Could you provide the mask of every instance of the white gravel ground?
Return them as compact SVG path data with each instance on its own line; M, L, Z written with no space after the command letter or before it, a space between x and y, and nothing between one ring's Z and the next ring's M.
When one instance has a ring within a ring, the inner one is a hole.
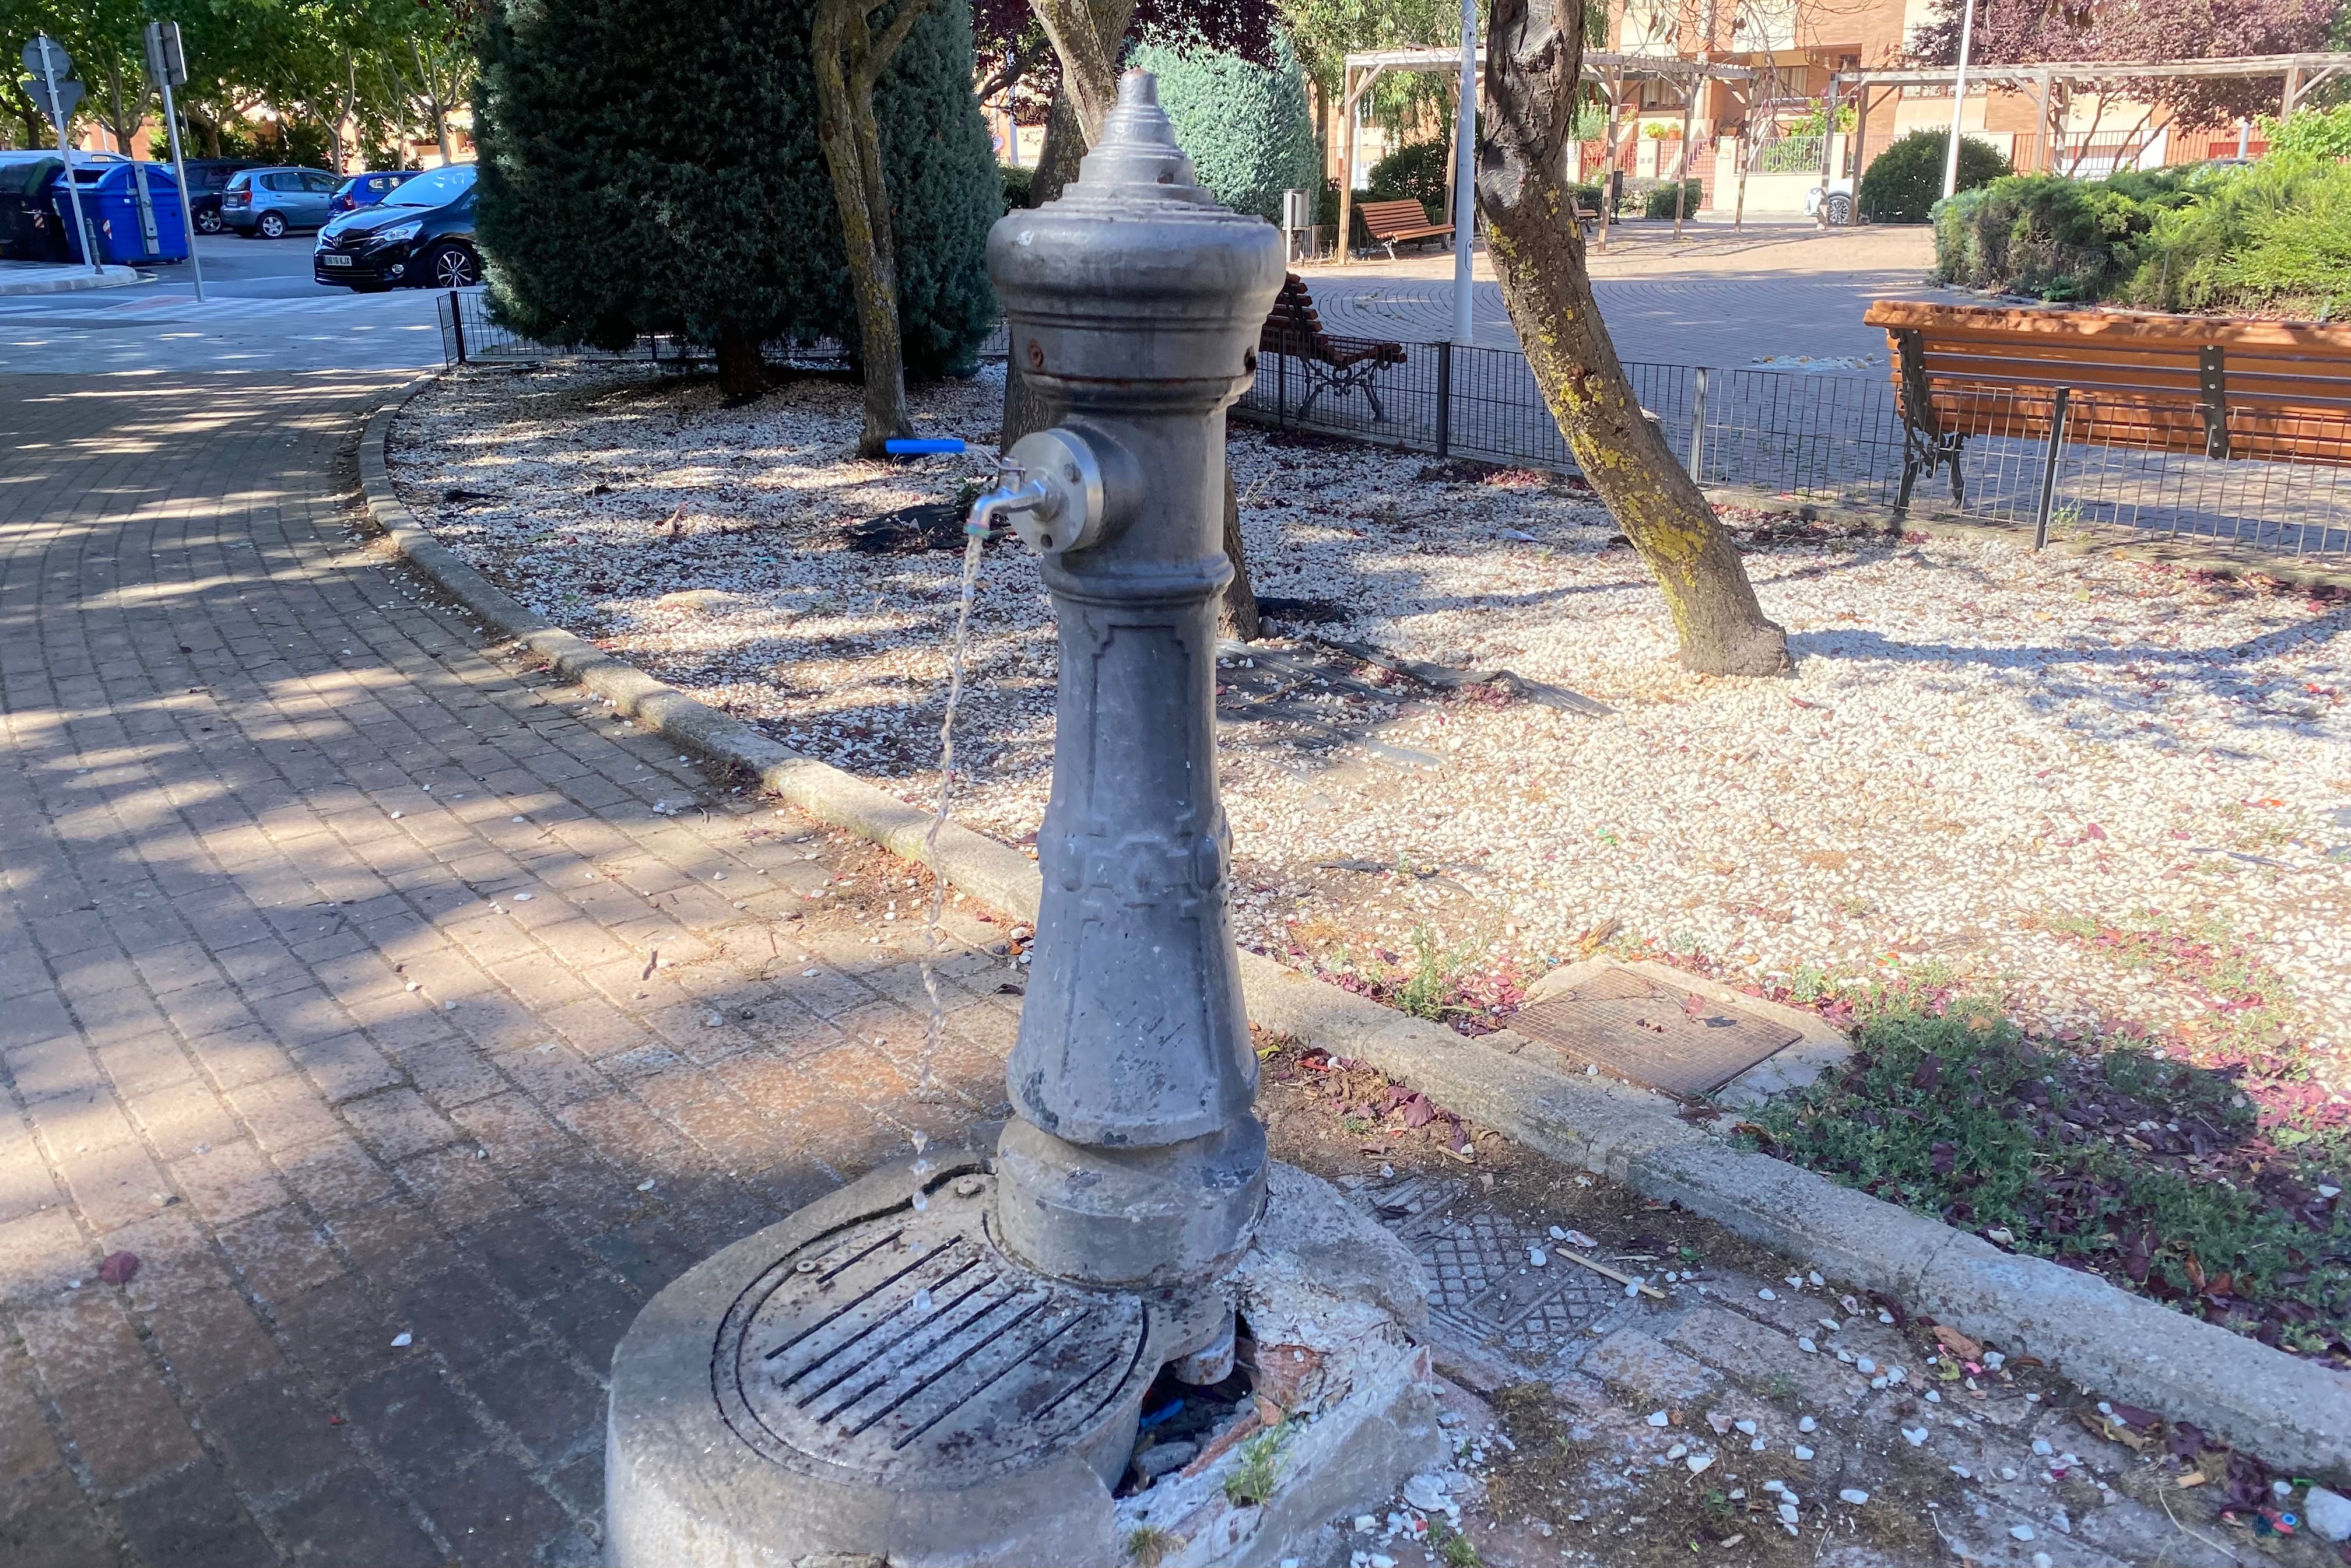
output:
M2322 1051L2351 1037L2351 608L2125 563L2038 558L2005 544L1813 539L1758 549L1747 561L1766 611L1787 627L1799 665L1792 681L1712 681L1680 673L1659 594L1588 495L1526 475L1468 483L1422 477L1425 460L1351 444L1299 444L1237 427L1231 448L1259 592L1332 601L1349 619L1303 631L1373 642L1416 658L1511 670L1610 702L1616 716L1593 719L1519 702L1451 699L1399 714L1355 706L1386 743L1439 756L1439 768L1400 768L1366 751L1315 752L1273 725L1236 726L1224 752L1245 942L1401 948L1417 919L1538 967L1600 927L1761 977L1814 968L1839 979L1931 956L2057 1023L2172 1025L2198 999L2043 927L2053 918L2215 933L2281 972L2320 1020ZM957 560L951 552L864 556L841 546L839 526L915 502L948 499L983 466L976 456L892 465L855 460L856 391L844 382L809 381L744 408L724 407L711 384L606 370L475 371L413 402L395 427L393 473L403 496L450 545L537 608L800 747L918 800L929 797ZM974 685L958 735L974 771L957 814L1011 841L1034 832L1046 798L1054 658L1049 609L1031 562L1011 547L989 552L975 626ZM993 440L1000 380L919 392L925 432ZM1335 860L1442 868L1434 879L1318 867Z

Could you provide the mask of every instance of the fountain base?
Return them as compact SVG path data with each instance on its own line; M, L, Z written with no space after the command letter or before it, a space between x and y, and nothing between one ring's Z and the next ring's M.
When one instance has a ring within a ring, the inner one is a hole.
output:
M1095 1564L1124 1561L1135 1531L1159 1531L1166 1563L1274 1561L1306 1546L1330 1518L1386 1499L1404 1478L1444 1458L1426 1354L1403 1332L1426 1315L1418 1265L1402 1247L1318 1179L1276 1166L1266 1220L1231 1280L1257 1369L1251 1405L1223 1441L1134 1497L1114 1498L1134 1447L1143 1397L1165 1364L1198 1348L1197 1305L1075 1286L1030 1272L998 1249L989 1233L995 1179L981 1156L889 1166L712 1257L649 1303L615 1353L608 1423L606 1560L619 1568L773 1568L818 1563L956 1568L987 1563ZM1271 1484L1260 1501L1237 1500L1224 1483L1254 1458Z

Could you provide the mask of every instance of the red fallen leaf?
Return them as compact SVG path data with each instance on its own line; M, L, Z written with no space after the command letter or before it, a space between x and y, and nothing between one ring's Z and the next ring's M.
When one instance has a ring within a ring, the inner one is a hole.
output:
M2105 841L2108 836L2100 825L2095 822L2087 823L2085 829L2085 837L2091 840Z
M1416 1094L1404 1105L1404 1119L1406 1127L1416 1129L1426 1125L1437 1118L1437 1108L1423 1095Z
M2204 1443L2203 1434L2191 1423L2181 1421L2173 1423L2167 1437L2167 1447L2171 1453L2182 1458L2192 1458L2202 1450Z
M1800 708L1814 709L1823 706L1801 698L1792 697L1788 699L1792 705Z
M2114 1417L2125 1426L2136 1428L2151 1428L2161 1419L2156 1413L2138 1407L2116 1402L2112 1406Z
M125 1285L134 1278L141 1266L141 1260L136 1254L126 1250L111 1253L103 1260L99 1273L99 1279L105 1283L117 1286Z
M1704 1017L1708 1010L1703 1001L1697 995L1690 995L1686 998L1683 1009L1686 1015L1693 1019Z

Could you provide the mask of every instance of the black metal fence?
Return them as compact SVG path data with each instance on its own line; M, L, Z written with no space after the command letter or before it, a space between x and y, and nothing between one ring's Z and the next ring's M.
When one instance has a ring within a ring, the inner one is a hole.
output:
M2050 419L2056 389L1986 389L1973 395L1981 428L2034 433L1971 436L1926 472L1917 443L1907 441L1890 381L1884 377L1627 362L1634 392L1700 484L1750 488L1795 500L1896 506L1906 498L1916 511L2032 527L2043 537L2084 524L2112 525L2166 538L2207 538L2309 562L2351 563L2351 433L2336 423L2277 437L2274 417L2230 409L2230 425L2268 433L2261 451L2292 450L2295 462L2152 450L2096 434L2113 428L2088 401L2071 395L2069 420ZM1236 413L1253 422L1347 436L1396 449L1574 474L1575 465L1520 351L1439 343L1404 346L1401 358L1342 366L1308 355L1266 351ZM688 366L708 361L708 351L667 337L645 337L622 351L539 344L494 321L479 289L442 294L438 311L446 362L522 361L561 356ZM844 357L838 343L768 344L771 358L809 365L839 365ZM1000 326L981 355L1001 359L1006 337Z
M2095 433L2110 429L2078 401L2059 441L2046 437L2054 388L1987 391L1983 396L2013 400L2011 416L1989 419L1991 429L2036 432L2031 436L1984 434L1961 442L1931 474L1916 473L1909 503L1916 511L2051 528L2105 523L2163 537L2210 538L2307 561L2351 562L2351 438L2340 424L2300 432L2294 462L2151 450ZM1903 498L1905 472L1915 461L1888 378L1627 362L1635 394L1700 484L1745 487L1799 500L1895 506ZM1401 361L1338 367L1310 356L1267 352L1236 413L1256 423L1345 435L1400 450L1574 473L1576 468L1520 352L1441 343L1405 346ZM2231 409L2230 424L2255 429L2253 411Z

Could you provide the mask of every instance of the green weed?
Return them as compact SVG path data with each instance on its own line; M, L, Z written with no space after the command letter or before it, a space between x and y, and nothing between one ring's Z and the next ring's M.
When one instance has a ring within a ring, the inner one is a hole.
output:
M1277 1461L1281 1448L1287 1442L1289 1434L1285 1421L1242 1445L1238 1467L1223 1482L1223 1490L1228 1500L1241 1507L1259 1507L1272 1496L1277 1479Z

